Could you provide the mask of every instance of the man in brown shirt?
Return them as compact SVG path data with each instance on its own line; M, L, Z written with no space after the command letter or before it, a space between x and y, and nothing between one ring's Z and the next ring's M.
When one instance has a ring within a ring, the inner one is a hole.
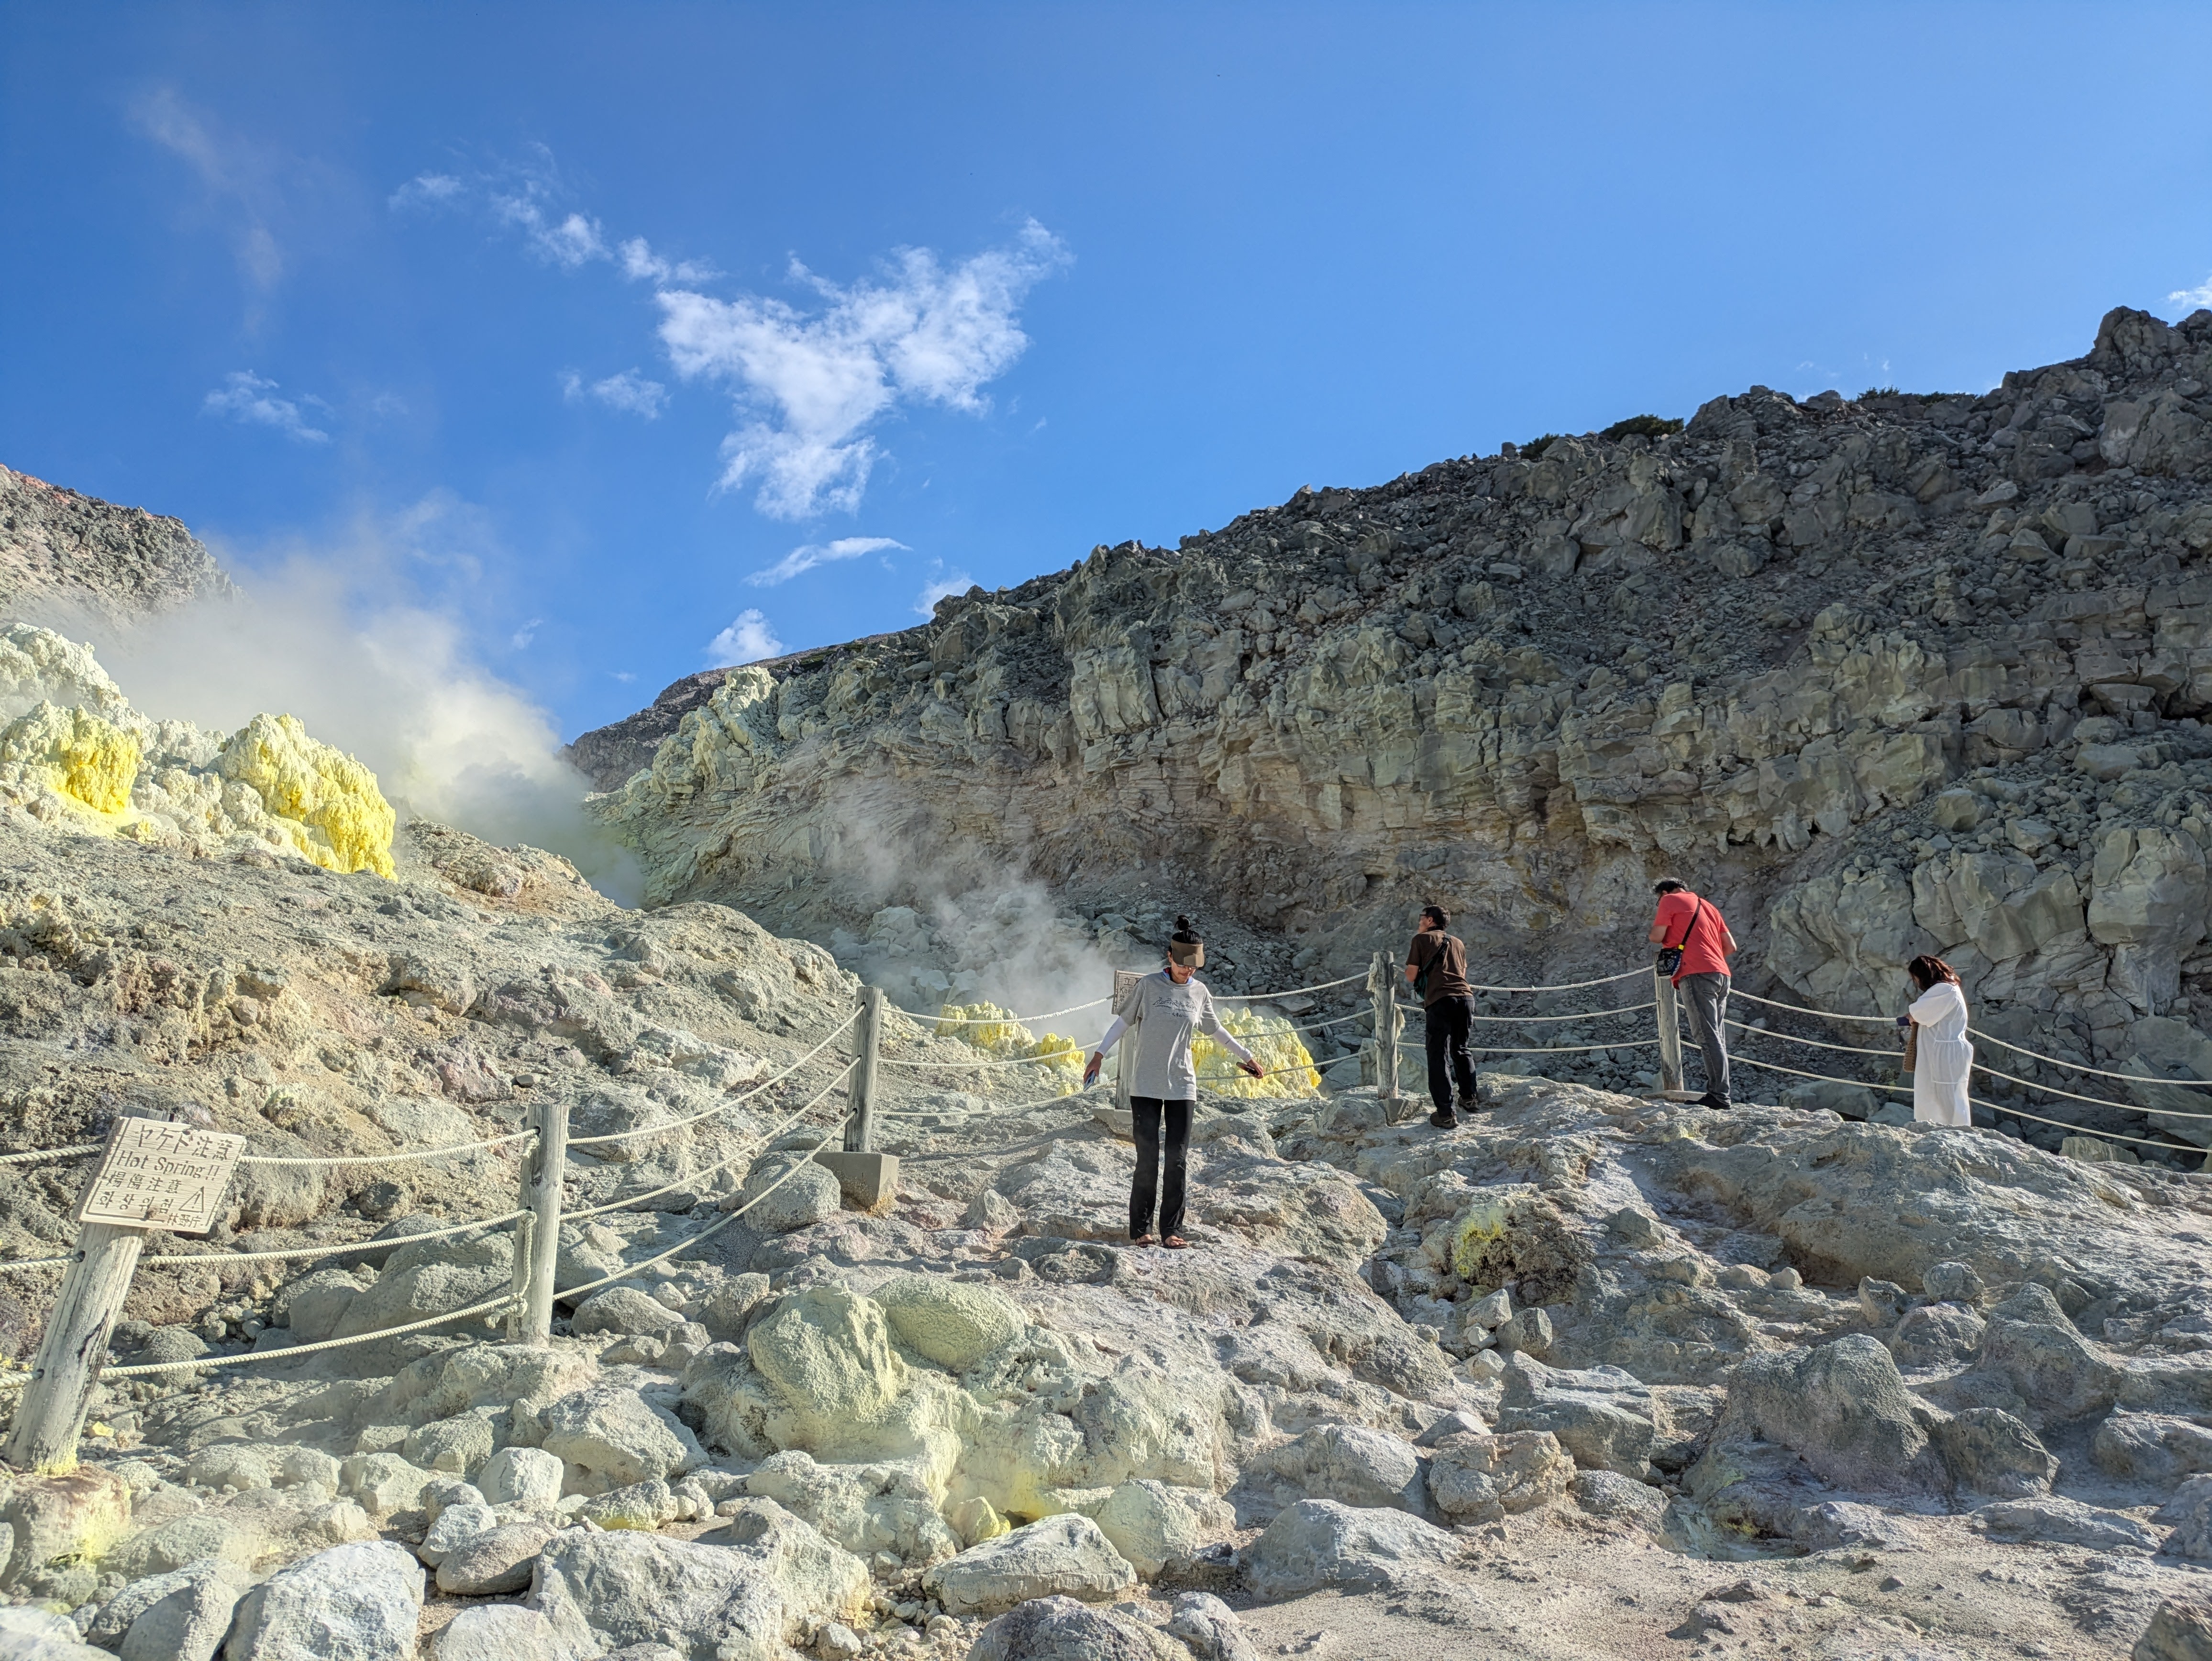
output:
M1455 1126L1452 1086L1456 1080L1459 1112L1472 1115L1480 1106L1480 1088L1468 1045L1474 1013L1472 989L1466 976L1466 953L1463 941L1445 933L1449 916L1440 905L1424 906L1416 934L1407 954L1406 977L1423 994L1429 1088L1435 1108L1429 1123L1442 1129Z

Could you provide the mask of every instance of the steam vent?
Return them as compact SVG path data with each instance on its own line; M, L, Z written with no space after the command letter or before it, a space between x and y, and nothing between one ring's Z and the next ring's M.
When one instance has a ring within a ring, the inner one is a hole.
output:
M240 1661L1238 1661L1255 1657L2208 1658L2212 1647L2212 310L2178 324L2116 310L2080 359L2013 374L1984 395L1717 396L1690 415L1437 462L1370 488L1311 488L1170 547L1102 546L1017 587L945 598L923 627L694 677L572 746L590 824L642 869L645 904L617 905L559 855L421 818L395 782L281 706L214 732L130 684L133 628L239 592L182 524L0 472L0 1654ZM1131 1241L1127 1202L1145 1108L1115 1067L1085 1086L1120 973L1155 970L1182 912L1197 912L1220 1027L1197 1043L1186 1250ZM1652 883L1666 877L1718 908L1735 937L1729 1105L1709 1106L1686 997L1652 975ZM1416 910L1433 902L1466 944L1480 1105L1432 1123L1419 1000L1402 972ZM1908 963L1930 956L1960 975L1973 1052L1960 1124L1925 1122L1936 1028L1902 1070Z

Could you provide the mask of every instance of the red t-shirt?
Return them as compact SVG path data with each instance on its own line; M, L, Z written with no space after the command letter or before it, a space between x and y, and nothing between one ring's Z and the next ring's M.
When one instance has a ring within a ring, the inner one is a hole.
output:
M1677 891L1659 897L1654 924L1666 932L1661 945L1683 946L1681 964L1673 981L1676 983L1687 975L1729 972L1722 947L1728 931L1717 907L1686 891Z

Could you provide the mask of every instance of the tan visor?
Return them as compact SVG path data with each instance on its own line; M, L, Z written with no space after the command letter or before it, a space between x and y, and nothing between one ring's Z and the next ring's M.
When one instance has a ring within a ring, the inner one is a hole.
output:
M1186 944L1170 941L1168 949L1170 961L1174 964L1195 969L1203 966L1205 959L1203 942L1195 942Z

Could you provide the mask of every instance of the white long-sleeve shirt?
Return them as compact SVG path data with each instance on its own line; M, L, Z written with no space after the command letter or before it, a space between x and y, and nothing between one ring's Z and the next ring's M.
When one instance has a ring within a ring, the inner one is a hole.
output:
M1924 1074L1931 1081L1948 1085L1966 1080L1972 1064L1972 1046L1967 1039L1968 1010L1961 988L1953 983L1938 981L1910 1006L1907 1014L1920 1028L1917 1042L1916 1074Z
M1195 977L1179 986L1162 970L1134 982L1115 1007L1115 1017L1097 1047L1101 1054L1109 1051L1126 1034L1133 1031L1136 1052L1133 1062L1125 1055L1123 1065L1131 1068L1130 1095L1168 1100L1194 1101L1198 1091L1191 1047L1195 1035L1202 1031L1242 1060L1251 1061L1251 1054L1221 1025L1209 989Z

